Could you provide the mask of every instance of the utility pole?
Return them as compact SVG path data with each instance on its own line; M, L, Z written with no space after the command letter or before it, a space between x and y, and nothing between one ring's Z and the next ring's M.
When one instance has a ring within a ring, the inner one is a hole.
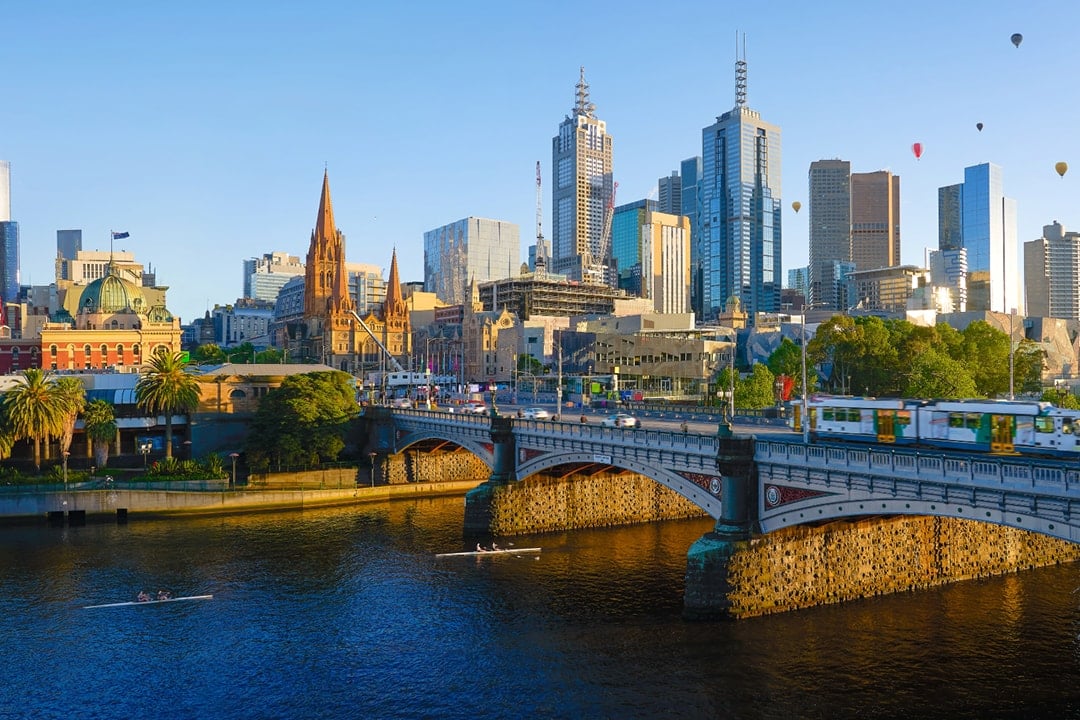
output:
M802 316L801 329L801 348L802 370L802 416L801 420L803 439L805 444L809 444L809 429L807 373L806 354L806 336L805 332L806 316L804 311Z
M558 334L557 361L557 386L556 390L557 404L557 409L556 414L561 416L562 406L562 330L558 330L553 333L553 338L557 332Z

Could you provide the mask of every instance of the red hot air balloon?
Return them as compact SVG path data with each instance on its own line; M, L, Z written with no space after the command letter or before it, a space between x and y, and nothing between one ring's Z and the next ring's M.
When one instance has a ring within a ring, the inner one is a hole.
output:
M912 145L912 151L916 159L919 160L923 152L923 147L922 143L917 142Z

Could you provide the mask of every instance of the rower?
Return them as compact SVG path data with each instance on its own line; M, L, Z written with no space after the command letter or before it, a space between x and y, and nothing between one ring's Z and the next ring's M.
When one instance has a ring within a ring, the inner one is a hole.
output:
M476 546L476 551L479 552L486 552L486 549L481 546L478 542Z
M147 602L151 600L149 594L144 591L140 591L137 596L137 602Z

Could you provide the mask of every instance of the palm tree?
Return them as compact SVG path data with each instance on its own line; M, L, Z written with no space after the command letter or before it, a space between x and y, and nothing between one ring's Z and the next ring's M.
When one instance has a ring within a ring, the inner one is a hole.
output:
M77 418L85 406L85 399L86 391L83 383L78 377L66 376L56 380L54 384L54 390L62 400L62 426L60 436L60 450L62 455L69 453Z
M17 384L5 394L3 400L5 411L9 420L11 433L15 440L32 439L35 468L40 472L41 460L41 441L61 434L68 401L56 388L56 384L50 373L33 367L22 372L22 382Z
M87 404L83 412L84 426L87 437L92 443L96 463L98 467L105 467L107 463L109 454L109 444L115 440L117 429L113 405L102 399L96 399Z
M182 353L169 351L166 347L158 347L148 361L148 365L136 385L136 400L139 407L148 412L165 415L166 425L166 458L172 458L172 415L177 412L187 413L197 408L200 397L199 384L187 369L188 364Z

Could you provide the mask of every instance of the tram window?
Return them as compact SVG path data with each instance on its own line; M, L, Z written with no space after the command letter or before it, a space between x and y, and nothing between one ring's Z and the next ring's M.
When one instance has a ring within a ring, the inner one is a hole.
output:
M895 416L894 424L902 426L906 426L910 425L911 421L911 415L910 411L898 411Z
M830 421L834 420L834 413L833 409L829 407L824 407L826 408L822 408L822 421Z
M1048 417L1035 417L1035 428L1036 432L1045 433L1054 433L1054 422L1052 418Z
M966 428L976 430L979 428L981 422L982 416L981 414L973 413L968 413L966 416Z
M1062 427L1062 433L1067 434L1074 434L1074 427L1073 423L1069 420L1064 420Z
M950 428L964 428L964 418L963 414L959 413L950 413L949 416L948 424Z
M861 410L853 408L848 410L848 414L847 417L848 421L857 422L861 421Z

